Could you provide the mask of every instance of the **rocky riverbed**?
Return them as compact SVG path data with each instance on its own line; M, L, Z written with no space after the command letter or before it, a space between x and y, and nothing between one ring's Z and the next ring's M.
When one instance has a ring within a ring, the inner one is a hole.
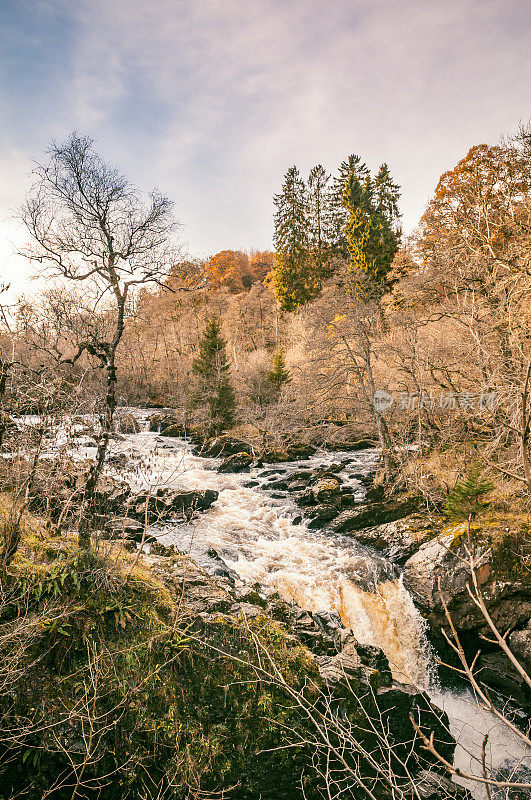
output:
M98 494L102 537L119 538L135 550L141 541L148 558L161 559L156 569L174 571L176 558L186 555L228 595L215 613L227 613L234 604L244 604L244 613L273 615L276 602L298 619L298 634L313 650L323 676L368 673L375 667L363 662L363 653L383 653L396 687L405 684L437 694L433 652L428 640L428 628L437 646L441 644L439 632L445 618L438 597L439 580L466 645L473 651L485 629L470 603L462 561L464 543L458 531L449 531L440 516L428 512L419 497L411 494L387 499L373 479L380 455L375 447L328 451L298 441L293 452L284 451L278 463L268 463L269 454L250 452L246 443L226 437L211 442L182 440L183 429L144 412L131 412L123 417L108 460L108 466ZM486 542L479 577L498 624L509 628L509 640L525 663L529 658L529 585L511 573L511 559ZM482 678L502 696L521 693L522 686L508 668L500 669L499 654L486 648L481 661ZM62 501L82 484L83 458L90 457L93 446L87 432L78 437L68 486L63 487ZM494 768L512 757L510 737L486 753ZM468 763L472 733L459 747L455 757ZM459 704L459 714L475 719L471 699ZM441 705L458 696L454 691L438 696ZM200 613L211 613L208 601Z

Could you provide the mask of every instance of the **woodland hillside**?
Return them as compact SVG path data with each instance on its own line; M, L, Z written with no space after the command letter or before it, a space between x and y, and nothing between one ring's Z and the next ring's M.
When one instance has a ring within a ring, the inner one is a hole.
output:
M5 285L0 299L0 800L101 798L151 800L319 800L472 800L525 800L531 788L529 713L531 706L531 127L524 126L495 145L477 144L438 181L414 232L403 235L399 189L386 162L372 171L359 155L348 155L333 175L319 164L305 177L292 165L274 197L273 250L224 250L201 259L183 251L171 200L157 191L144 195L99 155L91 138L75 133L50 147L19 214L28 236L24 255L33 265L43 291L11 302ZM456 726L455 706L464 707L470 726Z

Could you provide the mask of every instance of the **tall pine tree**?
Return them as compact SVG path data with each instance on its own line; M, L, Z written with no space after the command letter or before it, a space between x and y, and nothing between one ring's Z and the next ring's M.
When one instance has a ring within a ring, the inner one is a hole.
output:
M275 275L275 290L282 310L291 311L312 299L319 293L320 282L313 265L311 256L306 188L297 167L293 166L286 173L281 193L273 197L276 208L274 240L277 264Z
M395 232L401 234L400 219L400 213L398 205L400 197L400 187L393 180L387 164L383 163L380 167L374 179L374 203L376 210L382 214L388 221Z
M279 393L284 385L291 382L291 375L286 366L283 349L278 347L273 356L273 362L272 369L267 374L267 379L277 394Z
M319 164L310 170L307 187L309 230L309 245L316 269L320 276L327 277L330 273L330 262L333 254L334 234L334 220L331 202L331 188L330 184L331 176L325 170L323 166Z
M206 403L209 410L209 431L212 435L220 432L230 427L234 423L236 402L233 389L230 381L230 367L226 353L226 343L221 334L221 323L218 317L212 316L208 321L199 346L199 354L193 361L192 370L198 379L198 387L193 399L195 407Z
M334 178L331 191L331 217L333 248L333 253L337 258L349 259L349 252L346 233L346 227L349 220L349 210L345 204L345 191L349 182L358 181L361 185L369 175L369 171L366 165L358 155L352 154L339 165L338 175Z
M372 293L381 293L385 285L385 279L398 248L400 240L400 230L398 226L398 188L392 182L388 171L383 181L382 167L374 181L367 170L361 179L353 173L348 179L343 192L343 202L348 214L345 230L345 237L349 261L350 289L353 294L359 297L368 290Z

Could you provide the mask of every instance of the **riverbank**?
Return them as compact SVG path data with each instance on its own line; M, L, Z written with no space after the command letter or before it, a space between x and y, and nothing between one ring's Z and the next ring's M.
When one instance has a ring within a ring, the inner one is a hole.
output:
M250 606L245 613L286 624L275 616L278 603L297 617L297 626L285 628L288 637L292 636L316 657L320 682L341 673L356 685L374 691L370 679L368 683L356 684L360 652L383 652L392 678L434 693L435 662L425 622L414 602L415 585L404 584L403 571L426 545L434 545L441 530L441 519L419 509L405 517L404 497L369 497L379 452L370 450L334 452L317 450L302 460L265 464L253 459L240 472L223 469L227 456L205 457L175 436L162 436L154 431L146 411L135 413L135 432L121 433L113 441L106 474L98 491L100 507L94 520L94 540L98 550L112 552L114 564L122 562L122 545L129 549L129 559L138 557L142 565L152 559L171 585L174 572L181 587L181 606L184 604L182 564L184 558L193 577L186 581L186 596L193 603L195 585L200 596L207 581L227 593L216 613L232 615L242 602ZM66 499L75 491L77 478L82 483L83 462L91 454L90 440L82 436L75 441L66 472L72 484L66 487ZM464 752L476 748L469 739L478 717L470 697L457 704L464 686L438 697L472 722L460 746ZM342 532L332 529L338 516L346 510L358 521L354 530ZM494 752L490 743L486 754L495 769L505 757L511 758L512 741L505 742L506 749ZM333 506L333 520L316 520L315 510ZM397 684L379 687L389 699L393 690L411 696L411 688L404 692ZM391 520L375 526L375 513L391 513ZM213 614L208 602L193 613ZM63 535L68 535L68 515L62 515ZM451 575L455 565L442 563L443 573ZM223 629L233 641L232 621ZM439 622L427 614L434 631ZM457 720L449 720L454 732Z
M104 788L106 798L142 797L169 791L182 798L228 791L237 799L319 797L326 788L322 765L333 765L338 780L363 781L382 800L392 795L387 760L392 762L392 783L410 797L412 780L430 788L430 797L463 797L424 753L407 717L411 713L427 732L433 729L444 753L451 758L455 746L425 696L394 686L386 658L377 648L363 648L333 615L311 615L275 595L266 598L255 590L222 577L211 577L188 557L176 552L163 556L133 554L115 542L100 541L90 553L78 551L75 540L26 513L18 554L2 584L0 671L4 690L0 703L0 770L2 790L36 799L47 793L70 798L76 785L80 794L94 796Z

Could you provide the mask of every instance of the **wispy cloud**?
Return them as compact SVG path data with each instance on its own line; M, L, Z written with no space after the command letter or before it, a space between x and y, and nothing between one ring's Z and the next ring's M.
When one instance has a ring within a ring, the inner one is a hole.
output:
M350 152L359 152L373 167L385 159L402 185L405 227L414 226L440 173L478 141L493 140L529 114L529 83L531 76L531 6L518 0L324 0L219 0L83 0L75 5L63 0L52 3L23 1L17 5L33 6L33 23L12 11L8 21L12 36L18 37L18 48L3 64L13 78L3 81L5 131L26 157L39 154L46 140L77 128L97 137L102 153L147 189L154 184L175 197L190 247L200 253L228 247L270 246L272 227L272 198L288 165L295 162L305 170L320 160L332 170Z

